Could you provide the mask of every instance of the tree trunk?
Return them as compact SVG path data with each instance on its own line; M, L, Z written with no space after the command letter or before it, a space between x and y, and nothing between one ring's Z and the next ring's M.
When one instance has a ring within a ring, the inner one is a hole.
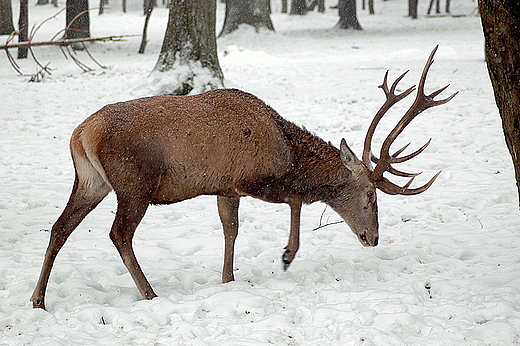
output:
M281 13L287 13L288 11L288 0L282 0L282 6Z
M28 0L20 0L19 23L18 21L19 26L18 39L19 42L24 42L28 41L28 29L29 31L28 24L29 26L28 19ZM27 58L28 52L28 48L22 47L18 49L18 59L23 59Z
M105 5L109 4L108 3L108 0L100 0L99 9L98 14L101 15L103 14L105 9Z
M247 1L239 0L226 0L226 7L224 24L219 36L220 37L230 33L238 29L240 24L247 24L253 26L258 33L262 29L274 31L274 29L270 16L270 0L251 0Z
M66 23L67 27L66 29L65 38L69 39L86 38L90 38L90 26L89 7L88 0L66 0Z
M520 2L516 0L478 0L485 41L486 59L490 77L494 91L495 98L501 118L506 143L512 158L516 176L516 180L519 196L520 194L520 30Z
M12 8L11 0L0 0L0 35L8 35L14 32L15 31L13 23Z
M374 15L375 13L374 4L374 0L368 0L368 2L369 14Z
M216 0L174 0L170 2L168 23L160 54L153 73L154 81L158 88L156 94L183 95L194 94L213 89L223 87L223 75L218 60L215 28L216 18Z
M339 16L340 18L337 26L342 29L346 29L363 30L357 18L356 0L339 0L338 7Z
M413 19L417 19L418 17L418 0L408 0L408 15Z
M325 12L325 0L314 0L309 4L308 9L309 11L313 11L316 6L318 7L318 12L322 13Z
M290 15L303 15L307 13L308 11L307 4L306 0L291 0L291 6Z
M144 4L145 20L140 48L138 52L140 54L144 54L147 43L147 33L149 21L154 7L156 6L155 0L145 0Z

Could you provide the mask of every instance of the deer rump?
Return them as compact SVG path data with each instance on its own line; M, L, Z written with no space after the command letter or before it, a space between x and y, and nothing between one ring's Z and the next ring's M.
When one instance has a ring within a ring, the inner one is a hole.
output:
M143 198L152 204L169 204L201 195L216 195L230 197L250 195L272 202L286 202L291 192L288 186L294 184L294 159L296 155L293 149L294 137L311 137L302 129L284 119L273 109L253 95L235 89L220 89L193 96L183 97L170 96L145 98L109 105L89 117L74 131L71 141L71 149L76 169L78 184L86 184L91 188L106 184L118 194L131 194L136 198Z

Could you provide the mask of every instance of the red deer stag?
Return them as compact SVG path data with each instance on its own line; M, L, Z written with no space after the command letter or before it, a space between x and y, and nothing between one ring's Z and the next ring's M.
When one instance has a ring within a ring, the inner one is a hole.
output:
M429 57L419 82L416 100L383 143L379 157L371 153L371 141L377 124L390 107L414 91L414 86L399 94L394 93L405 72L388 88L386 73L381 87L386 95L386 101L376 115L367 132L362 160L358 159L343 139L339 149L281 117L276 111L254 96L238 90L215 90L192 96L162 96L145 98L109 105L92 115L76 128L72 135L70 144L75 170L75 179L70 198L62 214L53 225L40 276L31 299L35 308L45 308L44 297L51 269L57 254L71 233L91 210L113 189L117 197L117 212L109 235L144 299L157 297L139 266L132 247L133 234L150 204L169 204L203 195L217 195L218 210L225 238L224 262L222 276L222 282L234 281L233 268L234 245L238 230L238 209L240 196L251 196L268 202L289 204L291 212L290 237L282 259L286 269L294 258L299 246L300 216L302 204L320 201L328 205L342 217L364 246L376 246L378 242L378 225L376 188L390 194L414 195L429 189L438 174L422 187L410 188L410 183L416 175L397 170L391 165L411 159L423 151L429 142L411 154L399 156L406 147L393 154L388 153L392 143L415 116L426 109L449 102L456 93L443 100L432 100L448 86L428 95L424 95L424 83L437 46ZM382 176L384 172L412 178L402 188ZM376 164L372 170L371 160Z

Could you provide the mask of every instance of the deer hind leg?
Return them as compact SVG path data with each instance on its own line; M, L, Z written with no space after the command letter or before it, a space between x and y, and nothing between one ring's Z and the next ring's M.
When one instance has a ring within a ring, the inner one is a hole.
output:
M45 309L44 297L50 274L55 260L58 253L70 235L88 213L94 209L104 198L111 190L110 186L98 175L92 175L89 180L84 180L76 175L76 177L71 195L67 204L64 210L52 227L48 246L45 254L40 276L31 299L34 308L40 308Z
M136 258L132 245L132 241L136 228L144 216L148 206L148 200L140 198L136 198L135 196L125 197L118 196L118 205L116 215L110 233L110 238L117 249L121 257L124 264L128 270L144 300L145 299L152 299L157 296L145 276Z
M223 229L225 242L224 257L224 261L222 275L222 282L225 283L235 280L233 272L234 250L235 241L238 233L238 225L239 227L238 217L239 197L228 197L218 196L217 199L218 210Z
M282 256L283 265L283 269L287 270L294 258L299 248L300 222L301 209L302 205L300 202L290 203L291 213L290 235L288 243Z

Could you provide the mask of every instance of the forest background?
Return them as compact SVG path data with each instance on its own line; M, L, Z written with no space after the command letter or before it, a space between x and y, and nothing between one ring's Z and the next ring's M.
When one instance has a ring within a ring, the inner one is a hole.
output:
M432 136L432 145L412 164L427 176L442 169L443 173L427 193L413 197L379 195L381 243L377 248L363 248L343 223L313 231L321 222L336 221L339 217L319 203L304 208L302 222L302 246L289 271L283 272L280 257L288 235L288 207L247 199L243 202L236 258L236 283L220 284L223 240L213 197L202 197L171 206L151 208L136 235L135 248L144 270L160 297L151 301L142 301L107 234L116 204L113 194L77 229L58 257L48 289L48 311L31 309L30 299L48 239L48 230L65 205L74 177L68 149L69 134L83 119L106 104L151 95L157 90L150 75L159 54L167 18L167 9L160 7L153 11L146 54L136 54L141 38L129 37L125 42L91 43L89 52L108 69L96 68L84 51L75 54L96 69L84 73L55 47L34 48L39 59L54 70L39 83L28 83L29 77L18 77L4 56L0 62L0 89L4 91L1 104L0 151L0 345L129 345L133 344L180 345L411 345L516 345L520 339L520 286L519 215L513 168L505 143L485 63L482 29L472 1L452 1L452 15L425 18L425 5L419 6L419 20L409 20L405 1L375 1L376 15L358 12L363 31L337 30L338 12L328 9L324 14L312 12L304 16L286 16L274 2L272 18L276 31L256 33L248 26L217 40L219 58L227 87L237 87L259 96L286 117L337 145L343 136L358 154L371 117L384 100L378 86L387 68L394 77L410 69L402 88L416 83L428 54L436 44L441 44L426 86L429 91L449 83L461 93L449 104L422 114L403 135L403 142L421 143ZM122 14L116 1L100 16L92 15L92 36L141 34L143 19L141 3ZM47 40L64 27L63 16L42 25L35 39ZM30 6L34 24L54 15L55 8ZM379 142L405 107L404 103L384 124L374 141ZM40 70L31 59L18 61L23 71L32 74ZM217 28L223 25L224 6L218 3Z

